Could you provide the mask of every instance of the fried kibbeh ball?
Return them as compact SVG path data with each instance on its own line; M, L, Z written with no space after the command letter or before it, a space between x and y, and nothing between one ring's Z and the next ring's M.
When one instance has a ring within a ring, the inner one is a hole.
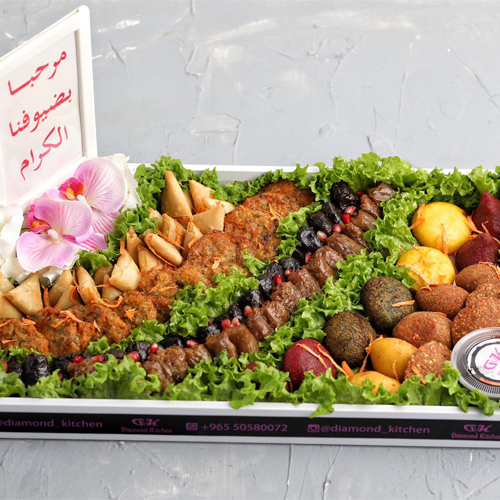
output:
M481 301L486 298L500 299L500 280L496 283L485 283L477 287L476 290L469 295L466 301L466 307L469 307L475 301Z
M380 333L390 334L398 322L406 316L416 311L416 307L411 292L399 281L393 278L385 277L377 277L369 280L361 292L361 302L365 312L374 328Z
M500 269L496 266L490 263L485 263L481 263L475 264L467 267L457 274L455 279L456 285L464 289L470 293L474 291L480 285L486 283L499 283L500 281L499 275Z
M418 348L427 343L434 341L441 343L449 349L451 348L451 332L452 322L443 313L420 311L407 316L400 321L393 330L393 337L403 340L413 345Z
M432 374L443 377L445 370L445 362L451 360L451 350L439 342L432 341L421 346L411 357L406 367L405 374L405 380L415 375L419 376L423 379L427 374Z
M481 301L476 300L471 303L471 305L461 310L454 319L452 326L452 341L454 346L462 338L466 335L474 331L484 328L500 326L500 300L492 298L486 298Z
M345 360L351 368L361 366L366 355L366 349L369 345L371 340L376 338L377 334L366 318L357 313L349 312L341 312L334 315L327 323L325 327L326 336L324 342L325 346L337 363L341 363Z
M420 311L439 312L445 314L449 319L453 320L460 310L464 308L469 295L465 289L454 285L446 284L439 284L421 288L416 294L415 298ZM500 281L499 283L499 291L500 289Z

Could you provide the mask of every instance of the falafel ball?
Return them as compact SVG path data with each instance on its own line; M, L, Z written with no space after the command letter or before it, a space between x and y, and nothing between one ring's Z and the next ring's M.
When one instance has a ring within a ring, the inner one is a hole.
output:
M435 312L420 311L411 314L402 319L393 330L393 337L403 340L413 345L418 348L427 343L432 341L436 341L444 345L449 349L451 348L451 333L452 321L441 313Z
M421 346L411 357L405 370L405 380L415 375L421 376L421 381L427 374L432 374L443 377L445 370L445 362L451 360L451 350L439 342L432 341Z
M393 328L406 316L416 311L416 307L413 302L413 297L409 289L404 286L401 282L393 278L385 277L376 277L369 280L361 292L361 303L374 328L380 333L391 334ZM407 302L410 304L400 306L399 304Z
M490 263L481 262L467 267L458 273L455 279L456 285L466 290L470 293L474 291L479 285L486 283L496 283L500 282L499 274L500 270L498 267Z
M500 300L492 298L486 298L481 301L472 301L471 305L461 310L454 319L452 326L452 341L454 346L463 337L469 333L484 328L500 326Z
M357 313L347 312L342 312L333 316L327 323L325 327L326 336L323 343L337 363L347 362L350 367L361 366L366 355L366 348L370 345L370 340L376 338L377 334L366 318Z
M467 291L461 287L449 284L434 284L427 287L423 287L417 292L415 297L418 308L424 311L437 312L445 314L449 319L453 320L460 310L464 308L469 295Z

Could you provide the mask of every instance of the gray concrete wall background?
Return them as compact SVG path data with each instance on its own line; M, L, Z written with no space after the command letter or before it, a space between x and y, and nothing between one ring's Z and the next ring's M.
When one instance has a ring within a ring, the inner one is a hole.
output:
M172 0L158 1L86 1L91 10L98 142L100 155L124 151L134 161L147 162L167 153L187 163L281 165L329 162L338 154L350 159L371 150L383 155L398 155L416 165L469 168L480 165L493 169L500 161L500 35L498 31L499 1L386 1ZM342 498L382 499L391 498L498 498L500 451L320 446L288 446L1 440L0 445L0 498ZM78 1L0 0L0 55L8 52L82 3Z

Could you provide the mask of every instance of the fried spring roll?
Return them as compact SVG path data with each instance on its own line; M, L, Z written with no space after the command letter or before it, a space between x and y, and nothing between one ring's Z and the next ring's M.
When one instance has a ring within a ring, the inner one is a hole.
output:
M120 250L121 254L116 263L109 281L109 283L120 290L125 291L133 291L137 289L141 278L141 274L138 267L129 253L125 249L122 241Z
M43 304L40 283L38 272L30 275L22 284L5 294L5 295L14 306L26 315L31 315L43 308Z
M165 261L173 264L176 266L180 266L183 260L182 256L175 246L168 242L158 234L151 234L146 236L145 241L146 244L154 255Z
M63 271L49 291L49 298L50 304L53 308L57 304L61 297L69 286L73 285L73 276L70 270Z
M163 190L161 200L161 212L175 218L182 217L190 217L192 214L190 207L176 178L173 172L167 171L165 174L165 187Z
M81 267L76 268L77 284L78 282L77 289L79 294L84 304L90 304L100 299L100 295L95 283L93 279L90 275L85 268Z
M206 234L214 230L224 231L224 219L225 215L224 208L219 205L204 212L202 212L197 214L193 217L193 221L203 234Z

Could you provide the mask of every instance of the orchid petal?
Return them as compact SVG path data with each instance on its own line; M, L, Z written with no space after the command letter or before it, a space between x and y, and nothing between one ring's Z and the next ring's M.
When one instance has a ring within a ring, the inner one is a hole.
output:
M84 183L86 188L84 196L91 207L105 213L114 212L118 210L123 204L127 195L127 185L124 173L113 161L105 158L97 158L88 161L79 166L74 175L74 176Z
M92 233L88 238L84 239L77 239L71 236L64 236L64 240L76 247L86 250L93 251L100 250L104 250L108 247L105 238L100 234Z
M107 234L114 229L114 225L115 219L119 216L119 212L109 213L104 213L98 210L92 209L92 227L96 233Z
M70 260L77 251L76 249L63 239L55 240L46 235L42 235L29 232L25 232L20 237L17 244L17 254L20 265L27 271L31 272L35 272L48 266L60 266L64 265Z
M46 221L60 236L65 235L71 235L77 237L88 235L91 231L92 215L92 211L86 204L72 201L66 201L49 198L35 200L35 217L40 220Z

